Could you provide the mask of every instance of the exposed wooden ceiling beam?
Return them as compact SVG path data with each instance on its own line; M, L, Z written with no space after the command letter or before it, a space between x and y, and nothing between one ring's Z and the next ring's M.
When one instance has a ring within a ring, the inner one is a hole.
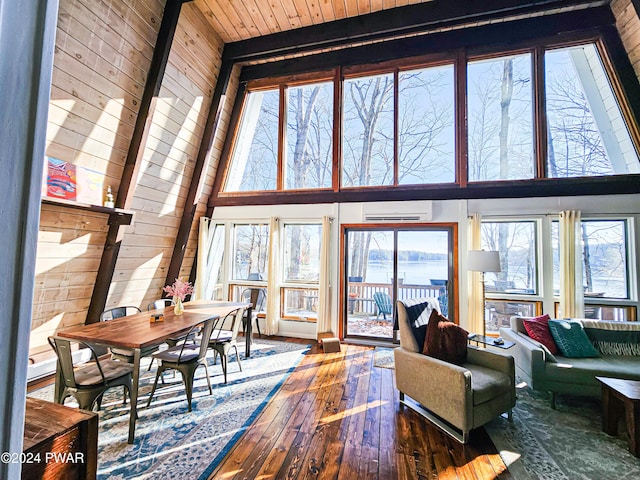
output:
M542 22L540 18L526 18L514 22L485 25L460 30L439 32L422 37L409 37L338 50L265 63L244 66L241 75L241 82L264 78L314 71L335 67L339 65L343 67L365 63L374 63L464 48L476 48L480 45L504 46L507 50L517 44L545 37L550 37L576 30L593 29L616 22L608 6L602 6L590 10L589 15L578 15L574 12L569 12L546 16Z
M116 201L116 208L127 208L133 195L135 184L134 179L139 168L157 99L160 90L173 39L179 18L182 4L192 0L167 0L155 47L151 61L132 137L118 190ZM86 323L96 323L105 307L109 290L113 277L121 244L121 225L117 223L110 223L87 315Z
M543 12L558 12L570 9L578 9L608 4L609 0L527 0L469 0L465 1L435 0L431 2L405 6L364 15L272 34L227 44L224 53L225 59L235 62L246 62L311 51L352 43L447 28L458 28L467 25L502 18L517 18L539 14Z
M597 195L634 194L640 193L640 174L591 178L564 178L485 182L461 188L457 185L420 185L371 189L371 188L347 189L336 192L331 191L319 192L298 191L262 192L258 194L221 196L211 200L210 207L229 206L335 203L362 202L378 201L382 198L389 201L436 200L500 198L525 198Z

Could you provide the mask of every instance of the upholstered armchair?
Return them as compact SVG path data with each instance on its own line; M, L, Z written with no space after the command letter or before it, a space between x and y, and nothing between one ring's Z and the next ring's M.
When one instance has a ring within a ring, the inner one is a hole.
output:
M418 345L407 316L407 310L402 302L397 302L397 313L401 345L394 350L396 381L396 385L400 393L400 403L418 412L461 443L467 443L470 431L481 426L502 413L508 412L509 420L516 400L515 387L515 371L514 360L512 356L470 346L467 347L467 361L461 365L450 363L422 354L422 345ZM407 401L406 396L410 397L414 402Z

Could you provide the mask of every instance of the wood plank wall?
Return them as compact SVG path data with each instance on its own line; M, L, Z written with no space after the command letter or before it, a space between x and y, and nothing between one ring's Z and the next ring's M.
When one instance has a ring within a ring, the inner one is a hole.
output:
M223 44L217 36L211 35L211 29L191 2L183 6L146 144L131 206L136 213L134 224L126 229L107 302L107 307L125 304L139 305L144 309L148 303L160 297L175 240L209 108L220 64ZM181 275L188 277L193 254L185 260Z
M47 140L47 155L106 174L105 187L110 184L116 195L166 0L60 0ZM134 224L124 228L123 242L106 306L129 304L145 309L148 302L160 296L191 177L219 68L223 44L197 9L187 2L183 7L147 141L131 207L135 213ZM84 323L108 227L108 215L43 204L41 215L31 346L32 353L48 350L46 337L59 329ZM198 201L199 205L181 275L187 277L191 268L197 243L197 225L211 190L224 132L218 131ZM231 111L232 97L224 110Z
M631 0L612 0L611 5L612 10L616 19L616 26L635 72L640 79L640 20L639 16L640 12L637 12Z

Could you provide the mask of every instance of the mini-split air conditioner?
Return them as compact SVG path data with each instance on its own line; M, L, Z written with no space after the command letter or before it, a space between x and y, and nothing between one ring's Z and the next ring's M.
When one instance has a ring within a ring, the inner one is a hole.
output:
M386 222L390 223L399 222L427 222L432 220L432 201L421 201L419 202L390 202L382 204L363 204L362 211L362 218L364 222L375 223L382 223Z

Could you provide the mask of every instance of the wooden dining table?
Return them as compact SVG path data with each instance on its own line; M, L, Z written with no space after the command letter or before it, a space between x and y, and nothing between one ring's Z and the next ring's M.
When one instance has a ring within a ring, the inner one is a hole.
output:
M186 332L192 327L210 319L223 318L238 308L251 308L251 303L216 301L199 300L184 303L184 313L176 315L173 310L173 305L164 309L153 310L119 318L105 322L89 324L56 333L61 337L80 341L93 345L131 349L134 355L132 389L130 393L131 401L128 440L129 445L134 442L140 372L141 349L160 344L169 338ZM251 322L247 322L246 357L250 355ZM55 388L56 399L62 386L61 371L57 370ZM150 321L151 315L160 313L163 315L163 321L155 322Z

